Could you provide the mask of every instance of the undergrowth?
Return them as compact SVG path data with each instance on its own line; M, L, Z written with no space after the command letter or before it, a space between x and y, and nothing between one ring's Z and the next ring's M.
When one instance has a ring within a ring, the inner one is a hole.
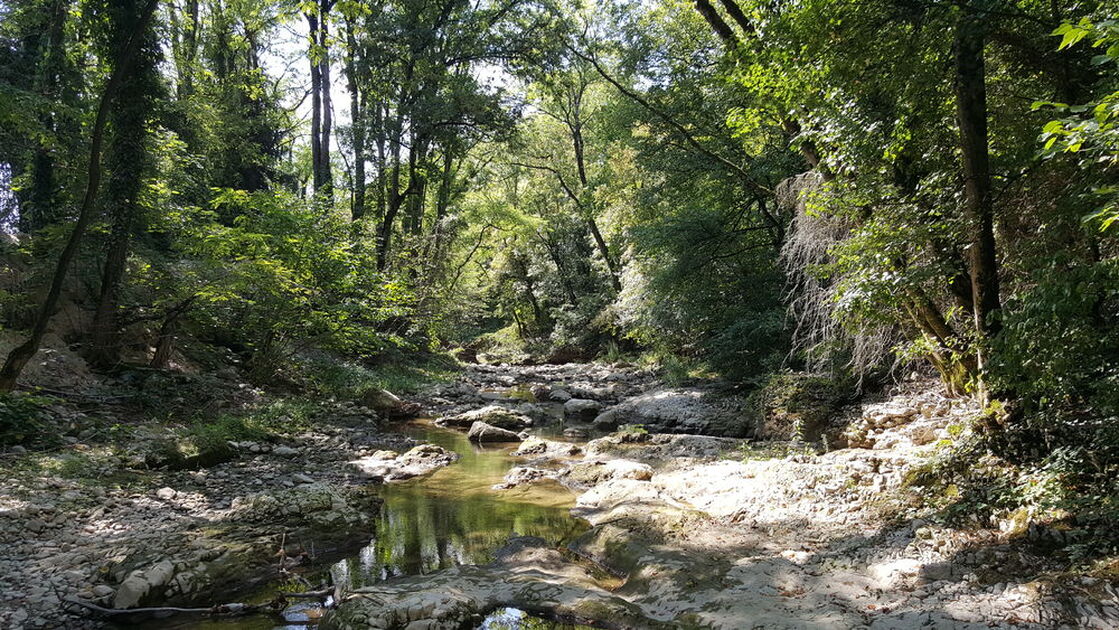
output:
M1048 538L1058 541L1074 563L1086 564L1100 558L1119 553L1119 534L1113 525L1119 520L1119 419L1100 419L1090 422L1079 416L1061 414L1017 419L999 431L981 430L999 409L993 408L973 426L959 429L955 441L946 441L926 463L910 471L904 485L919 492L923 507L947 525L959 527L995 527L1008 539L1042 531L1061 532Z

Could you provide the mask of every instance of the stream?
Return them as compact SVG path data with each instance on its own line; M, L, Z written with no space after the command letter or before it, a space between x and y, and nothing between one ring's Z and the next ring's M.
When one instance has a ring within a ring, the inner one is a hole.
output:
M514 535L539 537L558 547L587 530L587 523L570 515L575 496L558 482L536 483L500 492L492 489L516 462L510 455L517 444L479 446L470 442L462 432L441 428L425 419L394 426L390 429L423 442L433 443L460 454L460 460L429 475L402 482L383 485L378 489L383 503L373 538L356 553L307 576L313 584L322 581L328 571L332 580L352 588L403 575L420 575L463 564L483 564L492 560L492 554ZM317 601L295 602L283 612L284 622L268 616L224 619L167 619L128 628L200 630L294 630L314 627L322 611ZM500 609L490 614L479 627L489 630L573 630L586 627L563 624L531 616L517 609ZM250 598L248 602L268 601L278 592L276 584ZM563 439L544 428L532 431L554 439Z

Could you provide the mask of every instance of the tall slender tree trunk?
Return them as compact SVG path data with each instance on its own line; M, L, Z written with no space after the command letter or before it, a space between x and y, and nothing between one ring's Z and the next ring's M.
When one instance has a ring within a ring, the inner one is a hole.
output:
M983 17L966 7L956 27L954 47L956 105L964 182L964 204L968 219L971 243L968 251L973 309L976 330L979 334L978 367L981 377L989 362L989 340L1000 330L997 315L1000 305L1000 293L994 225L994 214L989 157L984 55L985 37Z
M101 179L101 154L105 128L110 108L124 79L131 70L132 63L140 46L143 32L148 29L159 0L148 0L141 11L130 36L121 48L114 63L113 70L101 96L91 135L86 189L77 219L56 264L47 295L40 304L32 330L28 339L9 353L0 372L0 391L10 391L14 388L23 369L38 350L57 305L70 267L79 250L83 236L93 218L94 208Z
M610 277L611 285L616 292L622 290L619 272L597 223L593 207L584 209L588 226L596 245L597 250L602 257ZM575 155L578 175L581 184L580 191L581 196L585 199L588 182L585 163L585 145L578 120L569 123L569 129L571 133ZM575 108L575 116L578 117L578 104Z
M328 26L328 20L327 16L334 0L322 0L320 5L321 9L321 18L319 23L321 55L319 61L321 66L320 70L322 97L322 135L320 140L321 152L320 156L321 184L321 194L329 200L333 199L333 186L331 156L331 146L333 115L331 95L331 71L329 51Z
M414 136L409 161L409 186L411 193L408 202L405 231L411 235L417 235L422 232L423 218L425 211L427 191L427 179L424 170L424 166L427 160L427 142Z
M321 144L322 126L322 82L321 67L316 56L322 54L318 49L319 17L317 13L307 13L305 16L308 22L310 41L308 56L310 63L311 93L311 131L310 135L311 151L312 188L314 193L318 193L323 185L320 170L320 165L323 148Z
M377 243L377 270L384 270L387 266L396 216L409 191L400 191L401 163L400 159L401 147L403 140L403 115L398 108L393 125L393 136L390 140L391 146L391 173L387 193L387 202L385 211L379 227Z
M347 21L347 30L346 35L349 52L346 60L345 71L347 78L347 84L350 94L352 142L354 155L353 196L351 211L351 221L357 221L364 217L366 210L366 126L365 113L358 81L357 44L352 21Z
M304 14L308 22L310 41L309 57L311 74L312 108L311 140L312 156L312 185L315 194L329 200L333 197L330 155L330 148L332 129L332 108L330 92L331 88L328 29L327 24L329 12L334 0L321 0L312 11Z
M373 123L376 134L376 145L377 177L376 181L377 191L376 195L377 213L377 219L380 223L385 217L387 197L386 190L387 185L386 168L386 146L385 111L382 103L378 102L374 107L374 118Z

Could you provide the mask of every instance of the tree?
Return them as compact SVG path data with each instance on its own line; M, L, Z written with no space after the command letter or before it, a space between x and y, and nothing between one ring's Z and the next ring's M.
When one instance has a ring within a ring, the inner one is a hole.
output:
M132 2L114 2L105 9L112 28L106 37L106 45L109 50L120 48L132 39L137 41L135 52L127 59L128 71L121 83L109 117L111 132L107 161L109 176L103 202L110 212L110 234L106 244L106 256L102 272L98 300L93 322L92 346L90 356L94 364L107 368L117 363L120 349L118 313L120 306L120 295L132 241L141 227L144 209L144 183L151 165L149 141L151 114L162 87L157 71L160 54L154 26L148 23L142 31L137 31L135 25L141 24L145 7L140 0Z
M48 292L39 307L28 339L9 353L0 372L0 391L12 391L23 369L38 350L58 301L70 266L77 253L85 232L92 220L100 182L102 144L111 106L142 47L143 33L149 26L158 4L158 0L147 0L132 22L132 28L119 43L112 72L104 87L91 133L89 161L85 194L75 224L57 261Z

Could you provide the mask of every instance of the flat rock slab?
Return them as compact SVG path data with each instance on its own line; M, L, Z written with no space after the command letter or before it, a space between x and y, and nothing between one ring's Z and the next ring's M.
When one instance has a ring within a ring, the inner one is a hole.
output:
M512 454L513 456L537 459L567 459L583 454L583 448L575 443L547 440L536 437L528 437Z
M517 431L533 425L533 420L528 416L499 405L488 405L488 406L458 414L444 417L436 420L436 424L440 426L464 429L468 429L476 422L481 422L496 427L512 431Z
M388 450L376 452L372 455L353 460L348 463L365 475L388 482L404 480L424 475L459 460L458 454L433 444L423 444L413 448L403 454Z

